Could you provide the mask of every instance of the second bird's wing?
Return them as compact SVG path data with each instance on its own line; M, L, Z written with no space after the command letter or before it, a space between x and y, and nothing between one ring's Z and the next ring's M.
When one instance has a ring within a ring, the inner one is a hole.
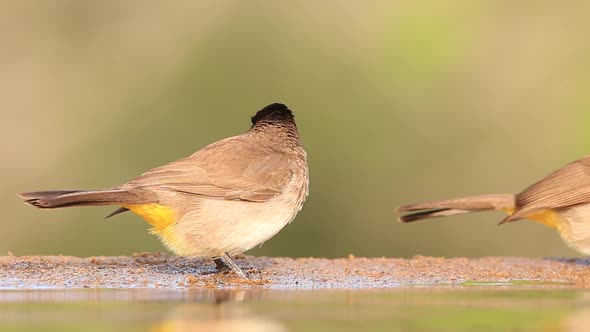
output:
M532 185L516 196L516 210L511 216L507 217L505 221L511 221L523 218L533 213L548 209L558 209L586 203L590 203L590 156L588 156L569 164L550 174L538 182Z

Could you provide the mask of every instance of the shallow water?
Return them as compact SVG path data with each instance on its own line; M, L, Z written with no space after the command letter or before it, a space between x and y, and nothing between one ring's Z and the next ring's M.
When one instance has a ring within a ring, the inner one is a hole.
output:
M267 331L540 331L588 331L590 327L590 291L580 290L557 286L474 286L457 287L420 287L379 290L270 290L266 289L230 290L169 290L147 289L121 290L101 289L61 290L0 290L0 331Z

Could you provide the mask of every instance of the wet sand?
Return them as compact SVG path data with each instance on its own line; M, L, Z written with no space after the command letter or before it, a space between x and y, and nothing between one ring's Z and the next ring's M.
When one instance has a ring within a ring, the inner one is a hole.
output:
M488 257L475 259L461 258L414 257L410 259L349 257L340 259L300 258L296 259L243 256L236 259L237 263L251 277L245 280L231 273L217 274L212 260L183 258L157 253L143 253L130 256L81 258L66 256L0 256L0 289L81 288L233 288L238 287L289 288L382 288L423 285L462 285L494 282L543 286L554 285L581 288L590 288L590 259L537 259L506 257Z

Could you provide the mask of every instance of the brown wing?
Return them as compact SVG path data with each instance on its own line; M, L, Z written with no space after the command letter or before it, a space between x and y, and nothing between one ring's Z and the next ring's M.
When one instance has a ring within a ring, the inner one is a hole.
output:
M516 196L516 202L517 210L504 221L510 221L523 218L533 213L548 209L558 209L590 202L590 156L588 156L565 166L542 179L525 190Z
M193 155L151 170L125 184L123 187L148 187L216 198L221 198L231 200L266 201L280 194L292 176L289 160L284 154L262 148L250 142L244 142L243 136L236 136L212 144L198 151Z

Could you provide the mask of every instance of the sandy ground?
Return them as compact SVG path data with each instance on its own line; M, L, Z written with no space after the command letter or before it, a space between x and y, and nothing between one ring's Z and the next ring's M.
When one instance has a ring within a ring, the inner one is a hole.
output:
M505 257L488 257L476 259L456 258L415 257L411 259L377 258L358 258L352 256L340 259L303 258L297 259L242 256L237 259L238 264L249 274L249 279L242 279L230 273L216 274L212 261L205 259L190 259L160 254L144 253L131 256L82 258L65 256L0 256L0 289L81 288L219 288L246 287L283 288L382 288L417 285L448 285L495 282L540 285L561 285L579 288L590 288L590 259L536 259Z

